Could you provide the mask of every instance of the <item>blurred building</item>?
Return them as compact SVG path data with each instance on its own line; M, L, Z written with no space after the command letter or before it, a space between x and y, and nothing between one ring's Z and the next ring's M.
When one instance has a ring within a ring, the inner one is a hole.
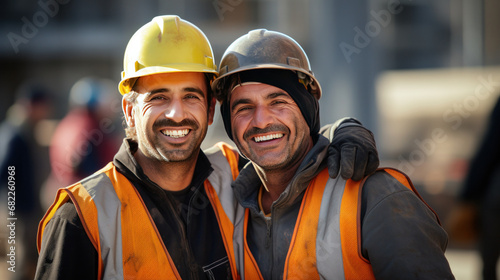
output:
M6 108L12 99L12 92L21 81L28 77L36 77L49 85L52 90L60 94L61 116L65 107L67 95L72 84L84 75L100 76L118 81L122 67L122 57L127 41L136 29L156 15L163 14L177 14L201 27L212 42L217 61L221 56L226 46L236 38L254 28L274 29L291 35L304 47L309 55L313 69L322 84L325 93L322 114L323 124L347 115L357 117L372 129L376 131L375 84L378 74L387 69L416 69L491 65L500 63L500 40L494 31L500 24L500 4L495 0L472 1L414 1L387 0L365 1L293 0L189 0L185 1L147 0L139 2L130 0L90 1L74 0L44 0L36 1L20 0L6 2L0 12L1 30L4 37L0 44L0 61L4 70L1 76L0 93L4 102L0 106L0 117L4 116Z

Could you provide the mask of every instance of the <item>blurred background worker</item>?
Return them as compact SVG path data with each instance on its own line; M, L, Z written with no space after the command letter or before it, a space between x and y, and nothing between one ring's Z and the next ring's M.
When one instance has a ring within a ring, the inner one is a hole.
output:
M484 280L493 280L497 279L497 266L500 255L500 99L498 99L490 117L486 132L477 152L470 162L470 167L464 185L464 187L459 197L464 206L472 212L473 223L467 226L472 227L467 230L473 230L476 225L478 226L478 248L482 262L482 275Z
M108 134L111 125L115 125L110 121L114 114L110 109L111 103L111 94L116 92L114 85L111 81L101 79L86 77L76 82L71 89L69 96L69 112L61 121L58 126L52 139L50 152L52 171L57 181L59 181L61 186L73 183L87 176L110 161L117 150L117 145Z
M33 241L36 236L38 222L42 215L39 199L40 188L49 173L48 148L41 143L40 138L44 138L40 134L44 132L39 129L39 123L48 117L51 109L51 101L50 96L46 89L35 83L27 82L20 87L17 93L15 102L9 109L6 118L0 126L0 186L2 203L7 209L7 201L13 201L15 209L13 218L17 218L15 225L17 243L15 243L17 265L23 268L10 275L13 279L33 279L37 258L36 245ZM7 196L8 172L9 166L15 168L13 177L15 190Z
M56 128L50 145L50 162L52 173L44 189L44 206L48 206L52 202L54 194L58 188L72 184L86 177L102 167L110 161L120 145L121 139L116 136L121 130L120 125L115 121L117 112L113 110L113 94L117 92L112 81L93 77L84 77L77 81L72 87L69 93L69 111L59 123Z

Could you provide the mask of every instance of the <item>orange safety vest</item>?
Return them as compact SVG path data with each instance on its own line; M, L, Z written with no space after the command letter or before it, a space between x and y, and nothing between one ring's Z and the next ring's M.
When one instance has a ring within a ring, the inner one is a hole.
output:
M133 185L116 168L112 162L93 175L73 185L58 191L54 202L41 221L38 229L37 246L40 251L44 229L59 207L71 199L75 206L81 221L86 232L98 253L98 279L116 278L133 279L181 279L156 227L141 197ZM233 279L239 279L236 266L233 245L234 221L227 216L216 191L209 181L205 179L204 186L217 218L225 247L230 263ZM234 180L238 174L237 162L239 156L227 144L219 143L220 157L228 160L231 171L219 176L231 176L226 178L226 182ZM227 189L231 189L230 186L218 186L216 190Z
M320 279L317 267L317 230L320 210L325 187L329 178L328 171L324 168L310 183L304 195L299 212L285 263L283 279ZM360 224L361 194L362 187L366 179L359 181L347 180L344 189L341 200L339 221L342 256L342 262L344 273L344 279L355 279L364 280L375 279L370 262L361 255L361 228ZM246 209L244 225L244 279L263 279L256 262L247 244L246 237L249 214L249 209ZM421 199L408 177L395 169L385 168L384 170L417 195Z

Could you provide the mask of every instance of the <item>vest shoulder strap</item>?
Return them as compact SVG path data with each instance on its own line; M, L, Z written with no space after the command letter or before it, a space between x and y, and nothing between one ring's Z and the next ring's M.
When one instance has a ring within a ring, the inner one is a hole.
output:
M375 279L373 273L370 262L362 256L361 239L361 199L362 189L368 177L366 177L361 181L357 181L348 180L345 187L341 205L340 224L341 235L342 253L344 268L346 279ZM380 168L394 178L407 188L415 193L427 206L435 215L439 223L439 218L432 208L421 198L408 176L399 170L391 168ZM356 218L352 218L352 213L356 213Z
M258 266L257 262L253 256L247 242L248 222L250 216L248 207L247 209L246 207L244 216L243 245L243 256L244 268L243 266L244 274L244 280L263 280L263 277ZM286 277L282 278L286 280Z
M361 193L362 187L367 178L366 176L362 181L347 180L342 198L339 221L342 255L342 259L345 279L358 279L362 280L375 279L371 265L362 255L361 250L361 231L360 217L361 201Z
M322 195L329 177L326 167L310 183L304 195L294 229L294 231L286 259L283 275L283 279L320 279L316 266L316 234L310 231L318 227L320 207L321 207ZM249 211L247 208L245 212L244 233L244 271L245 279L263 279L261 273L248 245L246 236L249 216Z
M433 212L438 223L441 225L441 222L438 215L437 214L425 201L420 195L414 186L410 178L404 173L396 169L392 168L384 168L383 170L385 171L398 180L401 184L405 185L408 189L412 190L419 199Z
M321 206L322 196L329 177L328 171L325 167L311 182L304 195L295 226L293 236L290 245L285 264L284 279L319 279L319 274L316 267L316 240L317 234L311 234L311 229L318 229L319 214Z
M231 148L231 146L223 142L219 142L215 144L222 152L228 161L230 166L232 175L233 177L233 181L236 179L239 174L238 165L238 160L239 156L237 152Z
M166 279L181 279L171 258L166 249L155 225L135 187L110 163L106 167L95 173L91 180L84 180L74 185L58 191L55 202L49 209L40 223L38 237L38 246L40 247L44 229L59 207L70 199L73 201L83 225L99 256L98 269L99 279L109 277L117 277L121 278L134 277L141 279L154 279L159 277Z
M140 195L128 179L114 168L106 172L121 203L120 211L122 224L121 226L122 250L122 254L119 259L123 261L123 274L127 277L134 277L137 279L181 279L173 261L168 252L159 232Z

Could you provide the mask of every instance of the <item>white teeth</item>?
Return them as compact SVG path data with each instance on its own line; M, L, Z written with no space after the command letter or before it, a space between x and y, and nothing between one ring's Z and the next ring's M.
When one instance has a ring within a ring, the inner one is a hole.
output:
M267 141L283 137L283 134L281 133L278 133L274 134L262 136L259 136L254 138L254 141L258 143L263 141Z
M170 137L174 138L178 138L186 136L189 132L188 128L183 130L166 130L162 131L163 134Z

